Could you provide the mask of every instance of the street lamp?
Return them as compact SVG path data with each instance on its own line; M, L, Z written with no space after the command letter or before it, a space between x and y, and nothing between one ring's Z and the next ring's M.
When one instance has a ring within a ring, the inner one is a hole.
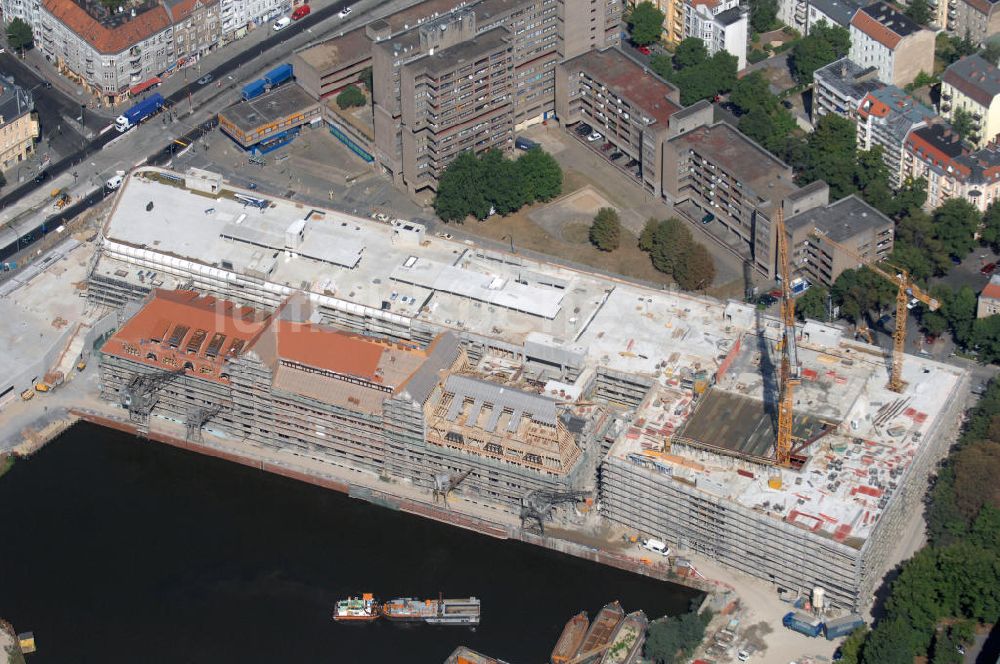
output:
M502 241L509 238L511 251L512 254L516 254L516 250L514 246L513 239L512 235L506 235L501 238L501 242Z

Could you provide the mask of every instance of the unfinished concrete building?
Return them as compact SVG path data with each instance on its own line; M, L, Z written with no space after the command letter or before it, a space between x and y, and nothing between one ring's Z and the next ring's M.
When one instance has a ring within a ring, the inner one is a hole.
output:
M145 403L153 414L198 423L205 402L229 405L241 415L212 414L204 431L238 440L248 439L365 473L386 475L429 488L434 473L473 472L457 491L511 512L528 491L579 488L600 491L600 515L623 528L667 541L679 554L697 551L792 591L824 587L832 605L861 608L868 603L908 514L918 508L927 477L948 443L940 431L959 416L967 371L920 357L906 356L903 394L888 391L884 351L854 340L838 328L807 321L797 332L803 385L796 390L793 469L774 467L774 423L780 322L744 304L654 289L542 261L427 236L413 221L389 224L269 198L264 213L239 201L254 194L226 185L210 195L186 176L149 167L130 177L116 196L88 282L88 297L113 306L145 301L154 289L186 289L231 302L244 344L229 357L228 340L218 346L227 360L202 374L213 338L231 333L192 318L182 335L167 321L164 332L139 331L128 335L167 347L167 351L108 344L104 376L107 397L121 405L121 390L145 370L171 376ZM819 193L806 189L785 201L800 212ZM298 333L307 328L316 348L299 348Z

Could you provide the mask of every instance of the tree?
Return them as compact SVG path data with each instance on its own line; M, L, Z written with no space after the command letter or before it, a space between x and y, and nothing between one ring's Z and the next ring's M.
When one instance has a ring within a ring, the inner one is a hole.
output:
M714 261L705 246L691 240L686 251L684 251L676 262L673 273L673 277L681 288L691 291L704 290L710 286L715 277Z
M524 175L525 199L530 202L537 201L545 202L553 199L562 193L563 174L558 162L550 155L537 146L522 155L517 160L518 167Z
M449 164L440 178L434 204L435 211L442 220L460 222L471 214L484 217L488 214L490 203L486 198L485 193L479 186L479 161L474 153L467 151L461 153Z
M978 346L981 361L992 363L1000 362L1000 315L993 315L986 318L976 320L973 326L973 345Z
M20 18L14 18L7 27L7 32L8 42L11 48L22 50L30 48L33 43L33 34L31 26Z
M874 311L880 313L895 300L896 288L882 277L876 274L867 268L861 268L844 270L834 283L831 289L832 298L841 308L842 314L856 324L862 322L864 316L869 312Z
M795 305L795 310L801 320L808 318L824 322L827 318L827 301L829 293L826 288L819 286L813 286L797 299Z
M778 6L777 0L750 0L750 17L749 21L753 32L762 33L773 29L779 24L777 20Z
M1000 64L1000 40L990 39L985 45L980 54L984 59L996 66L996 65Z
M1000 245L1000 205L996 202L990 204L983 216L982 222L983 226L980 236L980 239L983 244L993 247L995 251Z
M690 37L683 40L678 44L674 53L673 62L673 66L680 70L690 67L694 67L705 63L708 59L708 54L704 43L701 39L694 37Z
M975 121L971 113L962 107L956 107L952 116L951 121L952 128L964 139L972 140L968 138L976 133L975 125Z
M861 656L861 650L866 639L870 631L865 627L860 627L850 634L843 642L840 647L842 657L841 664L859 664Z
M855 192L855 175L857 166L856 147L856 128L850 120L834 114L828 114L821 117L813 133L808 136L803 156L804 162L798 176L804 185L822 179L830 186L830 196L834 201Z
M355 107L363 106L367 104L367 99L364 94L356 87L352 85L343 89L336 98L336 102L340 109L345 109Z
M657 270L672 275L681 255L688 249L693 240L690 230L686 227L682 221L676 218L671 218L660 223L653 235L650 254L653 265Z
M7 181L5 177L1 171L0 173L0 188L7 185Z
M975 246L974 235L979 225L981 219L978 211L971 203L961 198L951 198L944 203L934 211L933 216L935 235L940 239L943 249L956 258L962 258L969 254Z
M792 71L796 79L801 83L808 83L812 81L812 76L814 71L846 55L850 49L850 35L847 30L839 26L831 26L822 22L811 27L809 35L798 41L792 49L791 58Z
M911 0L906 8L904 13L916 23L922 26L928 25L932 17L930 5L927 0Z
M679 617L666 617L649 624L643 655L657 664L671 664L683 662L704 639L705 630L711 619L712 614L708 611L698 614L692 611Z
M629 26L632 42L640 46L651 44L658 41L662 33L665 16L653 3L647 0L636 5L628 15L627 22Z
M776 107L780 106L778 99L770 90L770 84L760 71L753 71L737 81L733 87L729 100L732 104L736 106L744 113L749 113L755 111L761 111L768 114Z
M973 324L976 319L977 300L975 292L969 286L965 285L956 290L952 296L944 298L941 302L941 309L943 314L948 321L953 336L956 342L963 346L972 346Z
M358 80L359 83L363 84L371 95L373 92L373 68L370 66L364 69L359 75Z
M612 251L620 247L621 233L621 225L617 211L611 207L600 208L594 219L589 234L589 238L592 244L602 251Z
M657 219L650 218L646 223L638 239L638 245L640 250L648 252L651 251L654 245L654 238L660 223Z

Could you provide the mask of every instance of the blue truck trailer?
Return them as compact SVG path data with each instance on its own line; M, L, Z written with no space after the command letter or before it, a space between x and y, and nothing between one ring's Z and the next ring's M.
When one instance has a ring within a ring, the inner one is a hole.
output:
M825 637L829 640L834 640L848 635L854 632L856 629L865 625L865 621L858 614L853 614L827 621L824 626Z
M266 92L267 88L267 82L263 79L258 79L244 86L242 93L242 99L245 101L252 99Z
M798 611L788 612L783 618L782 622L785 627L803 634L810 637L817 637L823 630L824 625L822 621L808 614Z
M292 79L293 77L293 66L287 63L277 67L266 74L264 78L270 90Z
M139 102L127 110L115 120L115 125L118 132L125 132L141 123L142 121L156 113L164 106L165 102L164 98L158 93L156 93L146 99Z

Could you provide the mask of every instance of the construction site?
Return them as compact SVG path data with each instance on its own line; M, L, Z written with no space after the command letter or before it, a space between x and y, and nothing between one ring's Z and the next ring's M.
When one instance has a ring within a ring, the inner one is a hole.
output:
M120 312L121 324L100 351L102 397L144 432L161 420L185 424L188 440L213 437L304 458L447 497L452 492L537 529L570 505L595 520L665 541L679 557L695 552L769 582L777 590L808 593L819 586L831 606L858 611L869 605L904 522L920 505L928 476L949 445L941 431L959 418L967 376L961 368L870 345L834 325L794 322L794 299L786 292L780 318L766 315L750 305L661 290L431 235L418 222L383 223L258 195L193 176L148 167L131 174L119 193L88 271L87 296L92 306ZM893 274L903 297L927 297Z

